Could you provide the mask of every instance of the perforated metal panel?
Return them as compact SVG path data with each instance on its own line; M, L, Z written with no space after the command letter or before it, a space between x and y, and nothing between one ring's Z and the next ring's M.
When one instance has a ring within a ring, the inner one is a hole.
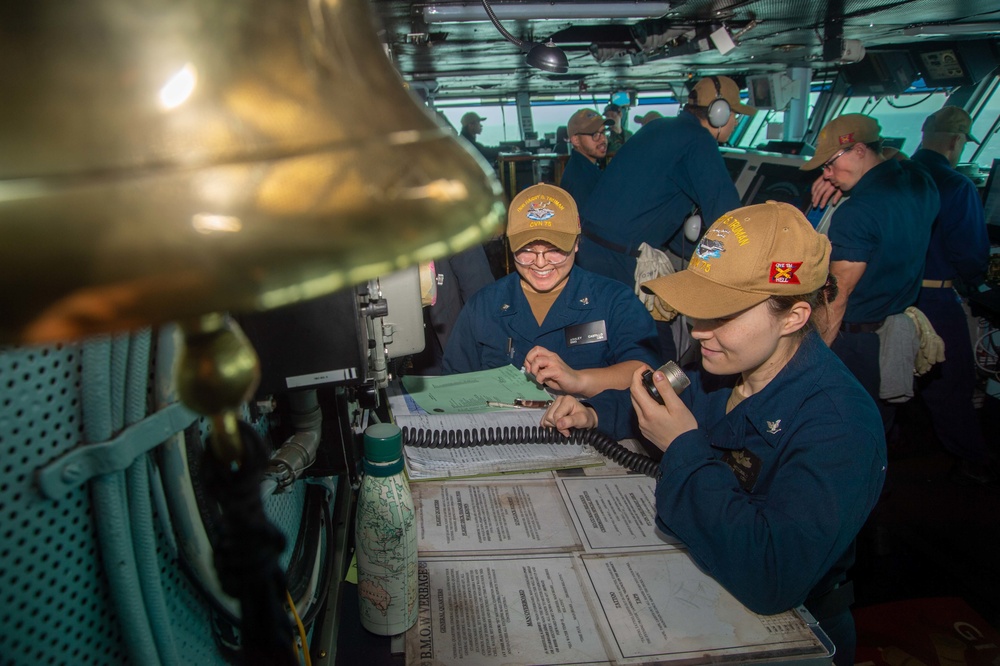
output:
M55 500L43 496L34 481L36 471L84 443L81 393L94 387L83 387L81 347L72 345L44 348L0 349L0 665L71 664L132 664L104 570L90 487L86 484ZM170 635L178 663L206 665L226 663L216 645L212 614L202 591L191 581L179 562L173 537L163 530L164 521L151 497L155 524L156 556L168 621L152 630ZM300 482L289 492L265 500L266 514L285 533L288 544L280 562L287 568L303 512L305 488Z
M0 576L0 658L6 664L75 663L86 664L121 664L127 661L104 579L98 574L102 567L93 528L90 498L84 485L57 502L41 497L32 484L33 470L80 444L82 423L79 395L80 357L76 346L14 351L0 354L0 507L3 525Z

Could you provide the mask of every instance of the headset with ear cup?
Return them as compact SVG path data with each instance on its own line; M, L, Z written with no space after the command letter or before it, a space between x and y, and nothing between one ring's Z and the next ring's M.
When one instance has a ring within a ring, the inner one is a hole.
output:
M706 105L706 113L709 125L714 128L722 128L727 124L731 116L731 107L729 103L722 95L721 84L717 76L711 76L710 78L714 84L716 93L716 98Z

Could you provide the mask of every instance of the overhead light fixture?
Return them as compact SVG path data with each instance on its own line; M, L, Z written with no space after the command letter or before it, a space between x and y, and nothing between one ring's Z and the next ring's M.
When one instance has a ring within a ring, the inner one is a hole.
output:
M1000 22L970 22L971 23L935 24L914 25L903 29L903 35L911 37L933 37L963 35L978 35L1000 33Z
M538 43L530 43L525 58L526 62L531 66L538 69L549 72L562 74L568 72L568 61L564 52L560 49L551 41L544 44Z
M494 14L500 20L537 20L659 18L670 10L670 2L636 0L638 1L615 3L610 2L544 3L525 4L517 3L497 4L491 7ZM491 20L484 7L478 3L446 3L423 6L424 21L428 23L468 22Z
M525 61L531 66L544 71L561 74L568 72L568 61L565 53L554 44L550 39L548 43L544 44L517 39L506 30L499 21L493 9L487 0L482 0L482 5L489 19L504 38L521 49L525 54Z

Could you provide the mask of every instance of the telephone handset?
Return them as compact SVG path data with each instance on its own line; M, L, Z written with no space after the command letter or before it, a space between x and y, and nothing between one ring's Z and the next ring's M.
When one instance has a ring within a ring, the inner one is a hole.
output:
M663 372L675 393L679 396L690 384L690 380L675 362L668 361L658 368L658 371ZM664 402L653 381L653 370L646 370L642 376L642 382L648 393L662 405Z

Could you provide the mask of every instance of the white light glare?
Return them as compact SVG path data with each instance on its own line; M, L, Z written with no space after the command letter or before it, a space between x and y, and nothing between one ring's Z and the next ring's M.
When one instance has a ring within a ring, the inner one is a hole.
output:
M242 231L242 222L238 217L206 213L199 213L192 216L192 227L198 232L203 234L224 233L234 233Z
M166 110L174 109L184 103L192 95L197 83L197 72L193 65L188 63L169 79L165 85L160 89L159 96L160 106Z

